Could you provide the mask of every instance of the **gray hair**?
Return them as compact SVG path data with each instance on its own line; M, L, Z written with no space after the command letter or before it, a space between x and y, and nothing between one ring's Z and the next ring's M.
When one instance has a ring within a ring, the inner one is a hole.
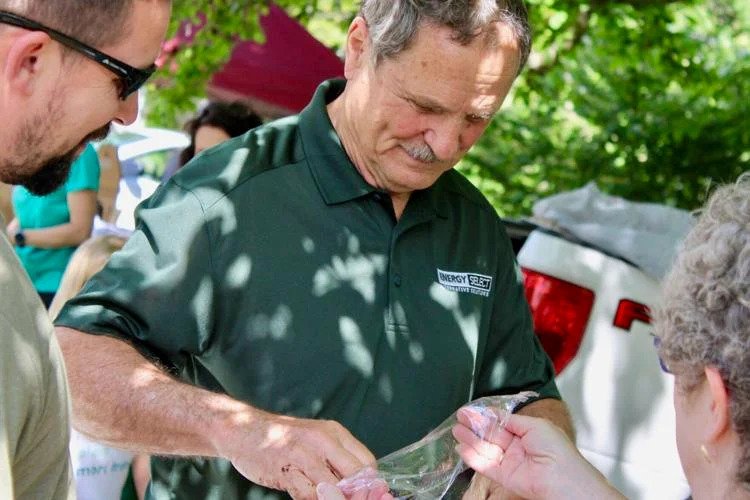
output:
M0 0L0 10L9 11L36 21L93 46L100 47L118 42L125 36L132 27L128 26L127 22L135 0Z
M463 45L468 44L477 37L488 32L488 27L498 22L507 25L512 29L519 46L519 73L527 61L531 48L531 32L526 8L522 0L362 0L360 14L367 22L373 54L373 62L376 64L387 58L393 57L409 47L422 23L427 22L440 26L449 27L454 33L454 40Z
M661 340L660 355L680 377L680 390L691 391L703 380L703 371L706 366L716 367L728 388L732 424L739 437L741 456L736 474L737 482L750 491L750 260L750 171L733 184L719 188L712 195L695 226L688 235L674 266L663 285L663 303L656 313L655 330Z

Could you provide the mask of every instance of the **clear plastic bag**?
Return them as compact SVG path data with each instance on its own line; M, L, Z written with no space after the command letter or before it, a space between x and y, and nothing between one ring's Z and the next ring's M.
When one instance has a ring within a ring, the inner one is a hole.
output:
M369 490L377 484L385 482L388 486L392 495L399 500L417 500L456 499L461 498L469 484L467 480L455 485L457 478L468 468L455 450L457 444L450 431L457 421L455 412L421 440L394 452L380 459L372 466L363 469L339 482L337 486L348 496L362 490ZM500 427L506 426L508 417L520 403L526 402L530 398L538 396L535 392L529 391L510 396L494 396L478 399L466 405L491 418L494 423L500 419ZM473 429L476 434L483 438L483 429Z

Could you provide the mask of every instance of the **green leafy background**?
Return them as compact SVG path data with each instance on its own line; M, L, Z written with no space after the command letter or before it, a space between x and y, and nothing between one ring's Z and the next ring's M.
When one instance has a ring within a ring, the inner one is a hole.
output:
M528 215L534 200L595 181L603 191L635 200L658 202L689 209L699 207L713 184L731 181L750 167L750 14L745 0L668 1L650 0L611 1L528 0L534 35L534 52L504 108L459 167L486 194L501 214L511 216ZM192 46L179 49L150 86L147 100L150 124L177 127L204 94L209 76L227 60L236 39L262 39L257 18L268 7L265 1L175 0L172 33L180 20L194 19L198 11L207 17L207 27L199 31ZM283 1L276 2L304 24L320 40L340 54L348 24L356 13L358 2L353 0Z

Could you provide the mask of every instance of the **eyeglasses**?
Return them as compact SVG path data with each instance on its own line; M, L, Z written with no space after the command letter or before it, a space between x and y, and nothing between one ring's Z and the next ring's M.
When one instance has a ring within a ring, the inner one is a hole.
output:
M153 65L146 69L135 68L92 47L78 40L46 26L13 13L5 11L0 11L0 22L33 31L42 31L61 44L81 54L105 67L119 78L119 98L124 101L130 95L138 90L152 75L157 67Z
M662 371L668 374L673 374L669 367L664 360L660 357L658 353L658 348L659 350L661 343L661 338L655 335L653 337L653 344L657 351L657 357Z

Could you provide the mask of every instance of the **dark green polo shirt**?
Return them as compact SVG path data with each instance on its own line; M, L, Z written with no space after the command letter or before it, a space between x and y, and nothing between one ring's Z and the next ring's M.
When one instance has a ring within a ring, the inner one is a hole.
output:
M453 170L443 175L432 188L414 193L397 223L387 196L368 186L346 155L324 107L342 91L344 82L327 82L318 89L310 105L299 115L270 123L198 156L138 208L138 229L121 252L62 311L56 324L126 338L143 352L158 359L186 381L223 392L269 411L302 417L338 420L379 457L417 440L463 404L484 395L536 390L546 397L558 397L550 362L533 334L521 279L507 236L493 208L471 184ZM261 493L221 460L156 461L153 490L179 498L261 498Z

